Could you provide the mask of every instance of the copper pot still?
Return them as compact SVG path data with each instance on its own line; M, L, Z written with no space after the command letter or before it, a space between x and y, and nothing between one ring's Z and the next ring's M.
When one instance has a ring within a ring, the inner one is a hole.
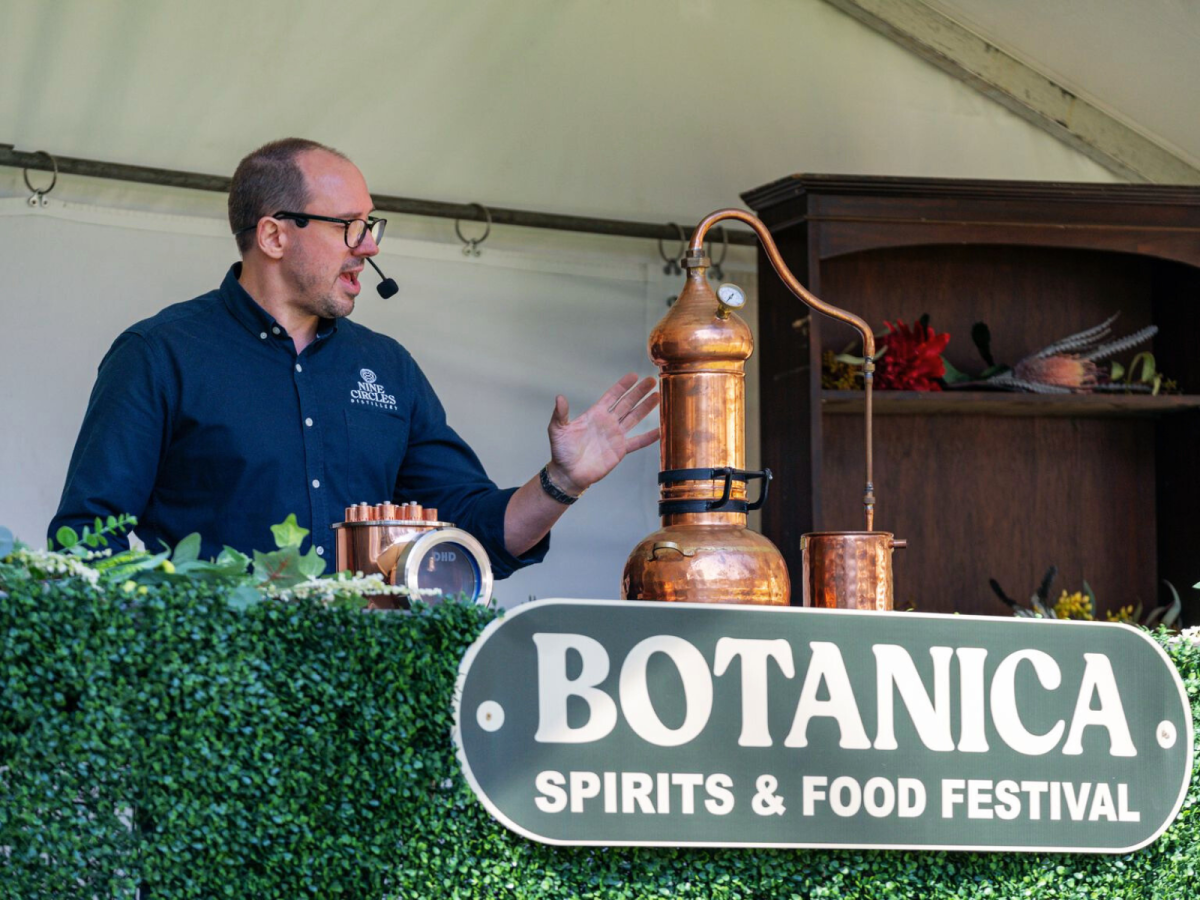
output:
M437 510L414 503L380 503L373 506L365 502L345 508L345 520L335 524L337 570L382 575L387 584L405 586L412 592L433 589L441 590L441 595L426 595L421 599L435 603L445 598L465 595L471 602L485 604L490 601L493 582L490 561L485 550L474 537L446 522L438 521ZM369 609L409 609L407 598L400 595L380 594L369 598Z
M806 607L893 609L891 550L905 545L890 533L873 531L875 498L872 480L872 391L875 349L873 333L863 319L821 301L802 286L785 265L768 230L758 218L742 210L728 209L711 213L697 226L682 264L687 273L687 283L675 304L651 332L648 346L651 359L660 370L660 512L662 528L643 539L628 557L622 581L623 599L786 606L790 603L790 577L781 553L768 539L746 528L747 513L765 504L772 473L745 471L745 363L754 350L750 328L735 312L746 300L736 285L723 285L714 293L705 276L710 263L704 250L706 232L724 218L738 220L753 228L781 279L808 306L853 326L862 334L866 409L866 485L863 497L866 531L814 533L802 536L802 598ZM747 486L756 481L761 483L759 498L749 501Z

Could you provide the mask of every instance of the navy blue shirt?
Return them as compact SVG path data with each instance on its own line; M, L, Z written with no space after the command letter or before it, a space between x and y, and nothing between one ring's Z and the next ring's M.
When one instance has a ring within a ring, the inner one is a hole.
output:
M79 531L98 517L130 512L138 517L137 534L153 552L196 531L203 537L202 559L216 556L225 544L247 553L275 548L270 526L293 514L311 533L302 550L315 545L333 570L336 543L331 525L344 519L344 507L358 502L417 501L475 536L487 550L498 579L545 557L549 536L520 558L507 553L504 543L504 512L514 488L501 490L487 477L476 455L447 423L443 407L413 358L398 342L346 319L320 321L316 339L298 354L288 333L239 285L240 263L231 269L218 290L166 309L122 333L103 359L70 464L60 505L48 534L67 524Z

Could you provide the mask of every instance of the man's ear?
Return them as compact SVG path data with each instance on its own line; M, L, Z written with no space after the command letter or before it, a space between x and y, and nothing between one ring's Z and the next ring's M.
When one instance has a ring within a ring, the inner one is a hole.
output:
M288 236L281 226L280 222L267 216L259 220L256 231L256 243L260 251L269 258L276 260L281 258L287 246Z

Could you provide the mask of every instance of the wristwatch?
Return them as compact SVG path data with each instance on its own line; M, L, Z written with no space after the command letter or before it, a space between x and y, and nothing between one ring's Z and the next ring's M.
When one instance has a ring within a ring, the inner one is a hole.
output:
M548 463L542 467L539 473L539 478L541 487L546 494L558 503L565 505L573 505L582 495L573 496L565 492L551 481L548 470Z

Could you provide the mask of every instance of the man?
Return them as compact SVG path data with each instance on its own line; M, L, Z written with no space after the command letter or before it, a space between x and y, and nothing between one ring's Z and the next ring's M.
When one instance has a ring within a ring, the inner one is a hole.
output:
M138 516L137 533L152 550L198 531L203 538L202 557L215 556L225 543L245 552L273 547L269 526L295 512L317 552L331 562L335 546L332 526L352 502L417 501L476 536L488 551L497 578L545 557L551 527L583 491L611 471L626 454L653 443L658 433L629 434L658 405L652 379L626 375L582 415L572 421L565 398L558 395L549 427L551 461L522 487L500 491L487 477L476 456L447 423L444 410L418 365L398 342L345 319L354 308L365 260L377 253L385 222L372 217L373 204L363 176L346 156L314 142L287 138L266 145L243 159L232 180L228 214L242 257L217 290L162 311L121 334L101 363L50 535L65 523L78 529L95 518L126 512Z

